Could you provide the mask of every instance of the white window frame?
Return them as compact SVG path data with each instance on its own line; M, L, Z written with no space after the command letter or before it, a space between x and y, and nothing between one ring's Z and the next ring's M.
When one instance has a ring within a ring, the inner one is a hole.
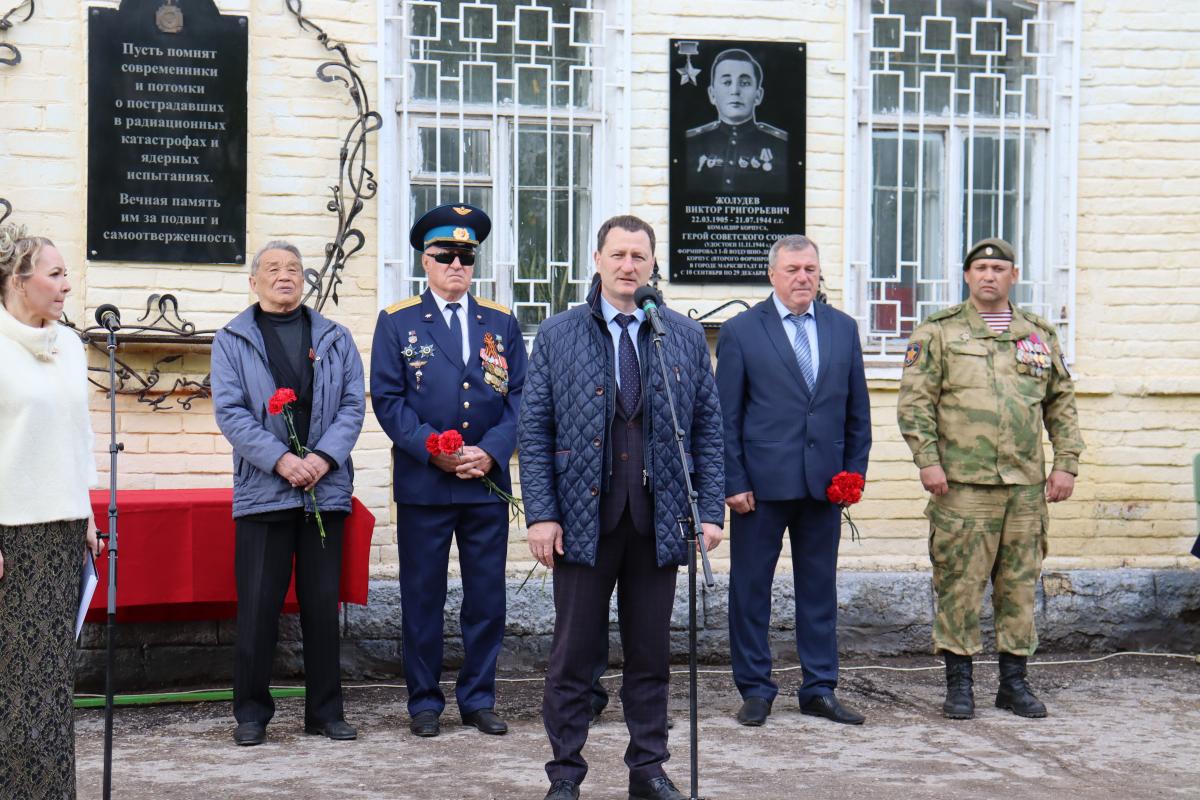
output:
M1030 230L1020 230L1017 236L1027 242L1034 258L1042 258L1043 278L1033 289L1035 307L1057 325L1067 361L1074 360L1080 33L1082 29L1082 4L1074 0L1040 0L1050 21L1059 32L1045 114L1036 118L981 117L973 114L944 117L905 113L902 99L898 114L876 114L871 104L870 49L873 33L868 0L850 0L847 5L846 49L850 63L846 73L845 135L848 149L844 179L844 227L846 238L844 280L846 307L858 321L870 377L898 378L906 340L903 336L881 336L871 331L873 320L868 283L871 274L872 218L872 133L883 130L901 131L918 137L935 131L944 135L944 167L942 171L943 217L944 298L916 308L918 322L933 311L962 301L961 282L955 278L967 243L962 242L964 177L963 167L966 138L977 133L995 133L1001 138L1023 132L1035 134L1034 172L1044 175L1044 190L1031 193Z
M404 0L404 14L390 15L396 0L377 0L380 39L378 100L383 122L380 138L379 246L377 274L377 304L380 309L410 294L412 251L407 239L411 213L411 185L418 183L440 187L457 184L461 189L483 182L460 175L447 181L443 176L417 173L419 150L418 126L432 122L463 128L484 128L492 130L491 165L492 208L486 209L493 221L491 244L492 279L475 279L472 290L511 306L516 272L516 239L512 219L517 200L513 146L515 126L544 121L548 130L560 124L572 131L580 124L592 127L591 176L574 176L574 183L587 180L591 193L590 230L596 230L604 218L629 208L631 165L631 49L630 40L631 0L592 0L598 8L590 12L602 19L602 46L595 49L593 92L598 92L599 108L554 107L547 109L528 106L466 103L462 98L443 102L409 99L409 7L430 4L416 0Z

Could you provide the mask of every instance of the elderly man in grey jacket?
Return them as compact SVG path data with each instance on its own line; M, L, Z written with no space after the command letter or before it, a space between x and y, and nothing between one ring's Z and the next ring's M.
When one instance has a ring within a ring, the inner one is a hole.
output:
M339 740L356 739L356 730L344 720L340 675L338 605L344 520L351 508L353 470L350 455L364 422L364 368L349 330L301 304L303 272L299 250L285 241L267 244L253 259L249 282L259 300L216 333L213 345L211 380L216 421L233 449L236 544L235 567L238 601L234 680L235 743L248 746L262 743L275 706L268 690L280 616L294 562L301 621L306 685L305 731ZM269 413L269 400L280 387L293 389L297 398L291 407L303 456L292 452L284 418ZM312 497L314 493L326 533L320 538Z

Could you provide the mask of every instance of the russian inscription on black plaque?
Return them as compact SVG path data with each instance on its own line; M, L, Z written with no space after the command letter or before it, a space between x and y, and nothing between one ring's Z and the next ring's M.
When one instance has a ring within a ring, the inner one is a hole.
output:
M90 259L152 262L245 263L248 26L246 17L221 15L212 0L123 0L118 10L95 8L89 9L89 88L88 251Z
M806 83L804 44L792 43L671 39L670 45L670 281L682 283L764 282L769 247L779 236L804 232Z

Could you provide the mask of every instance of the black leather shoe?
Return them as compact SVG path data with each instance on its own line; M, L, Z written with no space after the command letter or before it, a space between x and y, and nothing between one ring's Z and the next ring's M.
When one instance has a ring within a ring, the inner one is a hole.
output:
M509 726L491 709L481 709L462 716L462 723L467 726L473 726L483 733L490 735L502 735L507 733Z
M344 720L336 720L326 723L305 723L305 734L316 735L322 735L332 740L354 740L358 737L356 729Z
M807 715L823 717L835 722L845 724L863 724L865 717L861 714L841 704L833 694L816 696L800 707L801 713Z
M592 728L599 724L601 720L603 709L599 710L593 709L591 718L590 718L588 727Z
M558 780L553 783L543 800L578 800L579 796L579 786L570 780Z
M1006 653L999 653L999 661L1000 683L995 702L996 707L1009 710L1020 716L1030 718L1042 718L1047 715L1046 706L1033 694L1026 681L1026 666L1027 658Z
M266 735L266 728L264 724L256 722L246 722L238 724L232 736L233 740L240 746L253 746L261 744L265 741Z
M631 781L629 785L629 800L688 800L665 775L653 779L646 783L636 783Z
M439 735L440 731L440 719L437 712L430 710L425 710L414 715L410 721L410 731L415 735L421 737L434 737Z
M771 712L771 701L761 697L752 696L745 699L736 716L737 722L742 725L752 727L762 726Z

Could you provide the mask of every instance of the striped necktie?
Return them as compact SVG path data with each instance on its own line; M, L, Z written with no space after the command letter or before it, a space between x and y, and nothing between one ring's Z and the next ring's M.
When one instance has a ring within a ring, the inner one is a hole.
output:
M786 318L793 323L795 330L793 341L793 350L807 387L811 393L815 383L815 379L810 344L805 328L807 315L788 314Z

